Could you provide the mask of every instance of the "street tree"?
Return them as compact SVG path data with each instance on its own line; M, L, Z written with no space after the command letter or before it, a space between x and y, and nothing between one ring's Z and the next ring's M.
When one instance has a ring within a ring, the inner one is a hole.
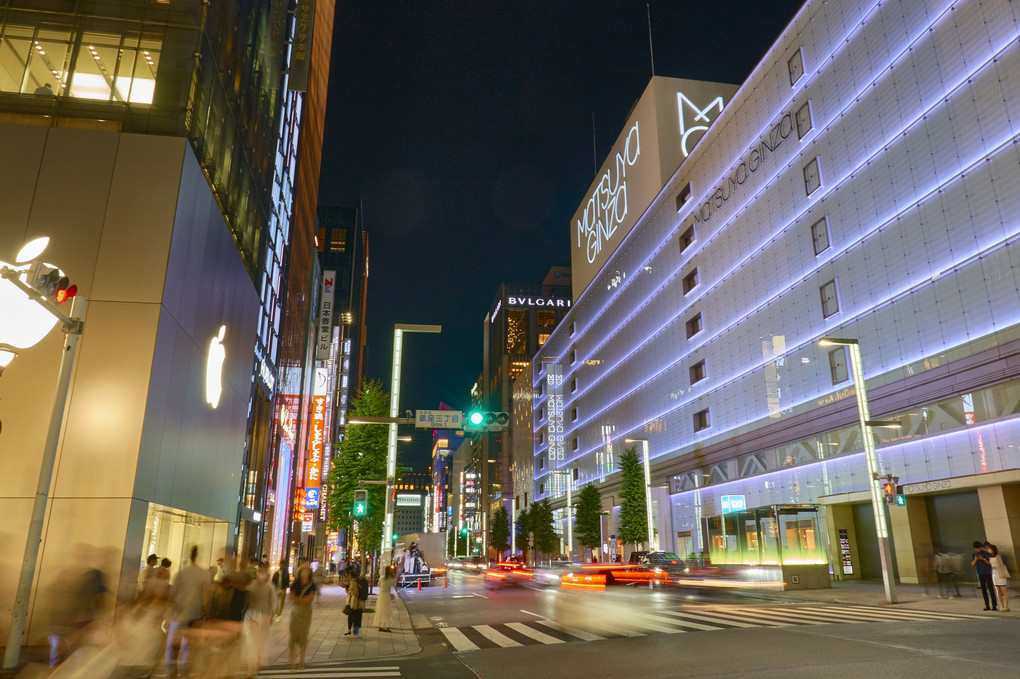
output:
M601 494L597 487L593 484L587 484L581 489L575 504L575 515L574 534L582 548L588 548L593 554L601 544L602 539L601 530L601 517L603 513L602 507Z
M489 545L495 549L499 558L510 547L510 526L507 512L504 506L500 505L493 513L491 518L489 540Z
M532 505L531 516L532 530L534 534L535 549L546 557L550 557L559 551L559 535L555 531L552 507L549 499L545 499Z
M353 424L347 426L345 438L339 443L327 477L325 494L330 507L328 530L346 530L352 528L355 519L350 512L355 490L359 487L359 481L372 480L385 480L387 449L388 426L383 424ZM368 485L368 515L358 520L358 539L364 558L366 550L381 543L385 509L385 485ZM386 417L389 412L389 393L384 391L380 381L365 380L356 398L351 400L349 410L350 416L367 416Z
M619 540L625 544L635 545L647 541L648 518L647 514L644 476L636 450L634 447L626 449L620 459L620 467L622 474L620 497L621 506L620 511L620 519L617 533Z

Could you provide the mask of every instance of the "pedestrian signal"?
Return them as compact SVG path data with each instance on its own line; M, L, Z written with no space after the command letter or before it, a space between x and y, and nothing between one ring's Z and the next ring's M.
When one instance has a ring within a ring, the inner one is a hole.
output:
M368 495L367 490L362 489L354 490L354 498L351 512L354 517L363 517L367 515L368 511Z

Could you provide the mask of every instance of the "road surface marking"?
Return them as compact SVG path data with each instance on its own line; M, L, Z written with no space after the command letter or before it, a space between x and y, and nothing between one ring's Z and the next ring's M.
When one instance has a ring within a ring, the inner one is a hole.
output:
M538 618L543 619L546 617L524 609L519 609L521 612L530 615L534 616Z
M512 647L524 645L502 634L489 625L476 625L472 628L491 641L502 647Z
M773 616L780 619L790 620L801 624L812 625L831 624L830 621L822 621L803 617L794 612L777 610L776 606L767 609L747 608L737 608L736 610L748 616L768 619Z
M586 641L591 641L604 640L604 637L581 630L565 627L549 619L542 619L538 621L541 624L564 633Z
M678 625L704 631L714 631L724 629L716 625L708 625L691 621L666 618L659 615L646 612L639 613L645 618L658 622L664 622L670 625Z
M967 619L981 619L985 616L931 611L924 611L913 609L902 609L848 606L843 607L831 606L822 606L818 609L848 611L865 615L875 615L886 619L890 616L895 616L905 619L928 620Z
M448 642L453 646L456 651L462 651L477 650L480 648L470 640L458 628L440 628L441 633L445 636Z
M564 641L534 629L520 622L506 623L507 627L522 634L545 644L564 643Z
M723 624L735 627L743 628L757 627L761 625L744 622L718 614L693 613L688 611L665 611L659 611L660 614L685 618L692 618L709 622Z
M473 596L487 599L488 597L485 595L484 595L477 593L473 593Z

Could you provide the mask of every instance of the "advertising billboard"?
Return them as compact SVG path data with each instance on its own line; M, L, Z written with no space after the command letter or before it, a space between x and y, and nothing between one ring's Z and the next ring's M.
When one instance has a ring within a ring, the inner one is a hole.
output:
M633 108L623 129L570 222L572 299L578 299L718 115L737 88L733 85L655 76Z

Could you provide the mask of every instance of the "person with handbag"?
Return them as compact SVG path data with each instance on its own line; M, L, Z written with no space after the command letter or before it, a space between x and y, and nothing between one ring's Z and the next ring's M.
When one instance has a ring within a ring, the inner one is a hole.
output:
M291 602L289 650L290 668L294 669L295 648L300 648L300 662L298 668L303 669L308 642L312 615L312 606L317 590L308 564L304 563L299 566L294 578L290 593Z
M347 616L348 620L348 631L343 635L355 638L359 637L360 630L362 623L363 612L367 598L367 592L362 592L363 582L353 572L348 577L346 586L347 594L346 604L344 608L344 612Z

